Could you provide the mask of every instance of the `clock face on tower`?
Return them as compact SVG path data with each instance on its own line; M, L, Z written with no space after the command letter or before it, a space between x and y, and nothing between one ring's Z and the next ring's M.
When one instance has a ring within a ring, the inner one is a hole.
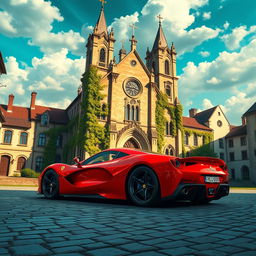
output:
M141 90L141 86L140 84L137 80L133 79L129 79L131 80L126 80L124 84L124 90L127 95L131 97L135 97L139 95L140 94L142 89Z

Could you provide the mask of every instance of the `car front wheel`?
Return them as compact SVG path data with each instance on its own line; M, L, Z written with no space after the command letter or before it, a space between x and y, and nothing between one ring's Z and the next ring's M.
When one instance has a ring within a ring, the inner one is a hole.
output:
M148 206L156 204L160 199L160 187L157 176L153 170L145 166L141 166L136 168L130 173L127 184L127 192L128 196L131 200L134 203L141 206Z

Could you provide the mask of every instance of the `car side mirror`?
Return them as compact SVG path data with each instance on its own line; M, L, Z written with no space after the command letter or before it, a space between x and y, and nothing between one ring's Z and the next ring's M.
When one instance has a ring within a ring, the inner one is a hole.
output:
M74 157L73 160L77 165L77 167L81 168L82 167L80 162L80 158L78 157Z

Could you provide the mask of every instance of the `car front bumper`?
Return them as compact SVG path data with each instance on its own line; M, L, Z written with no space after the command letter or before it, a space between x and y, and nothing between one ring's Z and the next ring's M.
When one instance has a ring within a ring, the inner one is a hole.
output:
M227 196L229 193L229 184L199 184L181 183L177 188L173 194L167 197L163 198L163 200L183 200L198 201L206 199L213 200L217 200L224 196Z

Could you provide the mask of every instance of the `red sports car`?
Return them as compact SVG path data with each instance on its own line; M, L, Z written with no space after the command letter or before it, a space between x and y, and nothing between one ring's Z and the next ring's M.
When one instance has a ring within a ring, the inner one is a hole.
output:
M228 173L227 167L224 161L220 159L207 157L193 157L181 158L122 148L123 149L109 149L96 154L85 160L80 162L75 158L76 165L70 165L58 163L48 166L42 173L39 178L39 193L43 193L46 198L53 199L61 195L96 195L110 199L130 199L134 204L145 206L151 205L165 199L180 200L189 200L195 203L206 203L212 200L216 200L229 194Z

